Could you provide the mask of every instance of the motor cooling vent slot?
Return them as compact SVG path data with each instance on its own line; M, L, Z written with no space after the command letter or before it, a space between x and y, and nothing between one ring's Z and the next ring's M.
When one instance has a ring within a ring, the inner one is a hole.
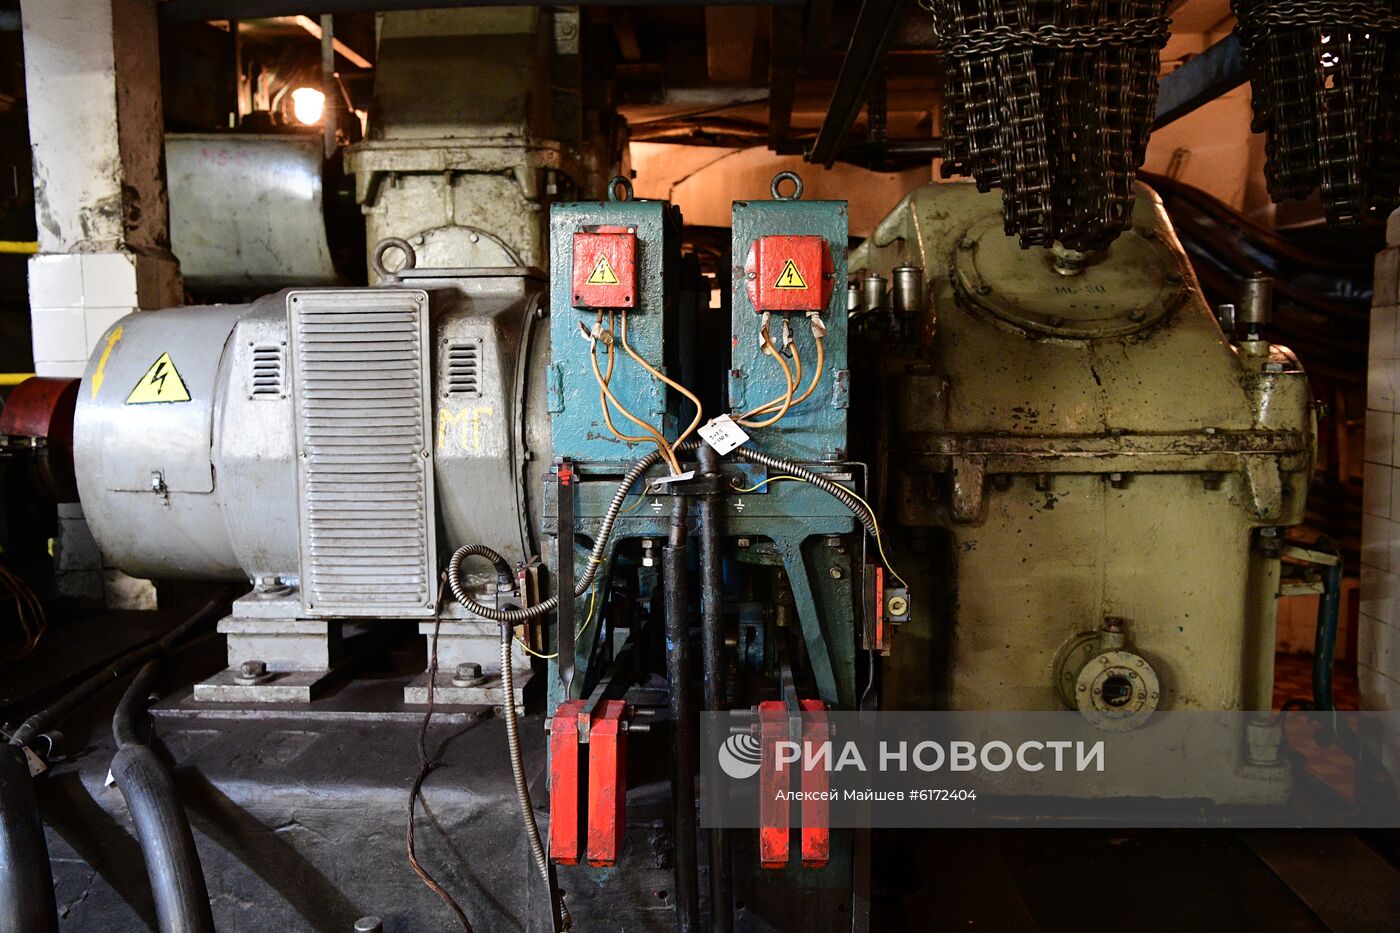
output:
M296 292L288 297L298 449L303 610L311 617L421 617L433 614L436 565L433 537L431 423L426 372L427 295L416 290L362 290Z
M279 398L283 396L283 360L281 347L272 345L255 346L252 353L252 366L250 395L255 398Z
M480 397L479 368L480 342L473 342L451 344L447 348L446 357L447 384L445 394L451 397Z

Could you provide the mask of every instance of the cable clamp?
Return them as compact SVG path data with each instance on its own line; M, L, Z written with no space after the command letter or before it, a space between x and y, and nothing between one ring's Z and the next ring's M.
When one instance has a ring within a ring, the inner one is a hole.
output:
M811 327L812 332L815 337L824 339L827 335L827 329L821 317L821 312L815 311L809 311L807 314Z
M789 347L794 343L793 334L789 318L785 315L783 319L781 332L780 343L778 348L780 352L786 352Z
M771 345L770 326L771 317L770 313L765 311L761 314L760 321L760 327L758 335L758 346L762 351L767 345Z

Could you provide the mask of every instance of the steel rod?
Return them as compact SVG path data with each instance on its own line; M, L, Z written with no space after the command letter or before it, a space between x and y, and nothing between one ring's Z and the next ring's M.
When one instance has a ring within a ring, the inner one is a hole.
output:
M702 496L699 503L701 583L703 684L705 709L712 712L724 709L723 617L722 512L721 493L713 492ZM731 933L734 927L732 896L731 859L727 834L722 828L708 830L711 929L717 933ZM707 443L701 445L697 453L701 476L716 483L720 477L718 453Z
M676 928L679 933L698 933L700 927L695 776L696 754L696 714L690 675L687 571L686 556L688 498L677 494L672 503L668 541L663 553L666 657L667 677L670 685L669 710L673 732L673 760L672 783Z

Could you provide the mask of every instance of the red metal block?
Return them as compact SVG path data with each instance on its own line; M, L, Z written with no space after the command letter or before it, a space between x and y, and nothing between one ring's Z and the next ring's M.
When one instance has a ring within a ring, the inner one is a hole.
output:
M748 297L756 311L794 312L823 311L828 307L833 287L835 268L827 242L823 237L807 235L761 237L755 241L746 259L745 269Z
M625 832L626 780L626 756L625 701L609 700L602 703L590 725L588 764L588 808L586 857L588 864L597 867L614 866L619 857Z
M790 850L790 802L784 798L790 790L789 768L777 768L777 743L788 738L787 710L781 701L763 701L759 705L761 767L760 773L759 830L760 861L763 868L778 869L786 867Z
M73 423L79 384L79 379L40 377L35 376L25 380L12 389L0 413L0 435L42 438L51 446L72 447Z
M803 759L802 788L804 795L801 805L801 862L807 868L822 868L828 863L830 852L830 833L829 802L824 799L812 799L812 795L826 794L830 786L830 777L825 763L818 759L818 748L829 740L830 735L825 704L819 700L800 700L799 704L803 714Z
M581 747L579 740L578 718L584 707L583 700L569 700L560 703L551 722L549 743L550 757L550 806L549 849L550 857L557 862L570 865L577 864L581 855L580 834L581 817L580 762Z
M637 277L637 236L626 228L612 227L593 232L577 232L573 234L572 303L576 309L630 309L636 307Z

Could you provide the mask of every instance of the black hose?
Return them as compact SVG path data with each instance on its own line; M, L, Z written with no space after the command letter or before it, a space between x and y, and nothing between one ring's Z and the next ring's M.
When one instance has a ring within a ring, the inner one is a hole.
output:
M674 870L676 901L676 928L679 933L694 933L700 929L695 781L696 745L695 717L690 672L687 580L686 575L687 497L678 494L673 500L668 541L663 553L666 658L667 678L670 686L669 711L673 733L673 765L672 778Z
M30 773L23 750L19 746L0 746L0 930L18 933L57 933L58 921L50 864L43 827L33 790Z
M227 593L222 593L206 603L201 609L157 639L123 656L58 699L48 707L29 717L13 733L9 743L16 746L26 746L45 729L62 718L84 701L102 689L120 679L130 669L164 652L187 633L223 611L227 603Z
M204 875L189 823L169 769L157 754L141 741L135 718L144 711L143 705L159 664L152 659L143 666L121 700L113 717L113 733L118 749L110 767L113 780L127 802L147 871L161 933L212 933L214 926Z
M724 708L723 618L722 503L720 493L707 493L701 497L699 503L702 625L702 661L705 710L714 712ZM727 833L721 827L708 830L708 846L710 878L711 929L715 933L732 933L733 923L731 863ZM696 453L703 478L717 482L720 475L717 452L708 444L703 444Z

